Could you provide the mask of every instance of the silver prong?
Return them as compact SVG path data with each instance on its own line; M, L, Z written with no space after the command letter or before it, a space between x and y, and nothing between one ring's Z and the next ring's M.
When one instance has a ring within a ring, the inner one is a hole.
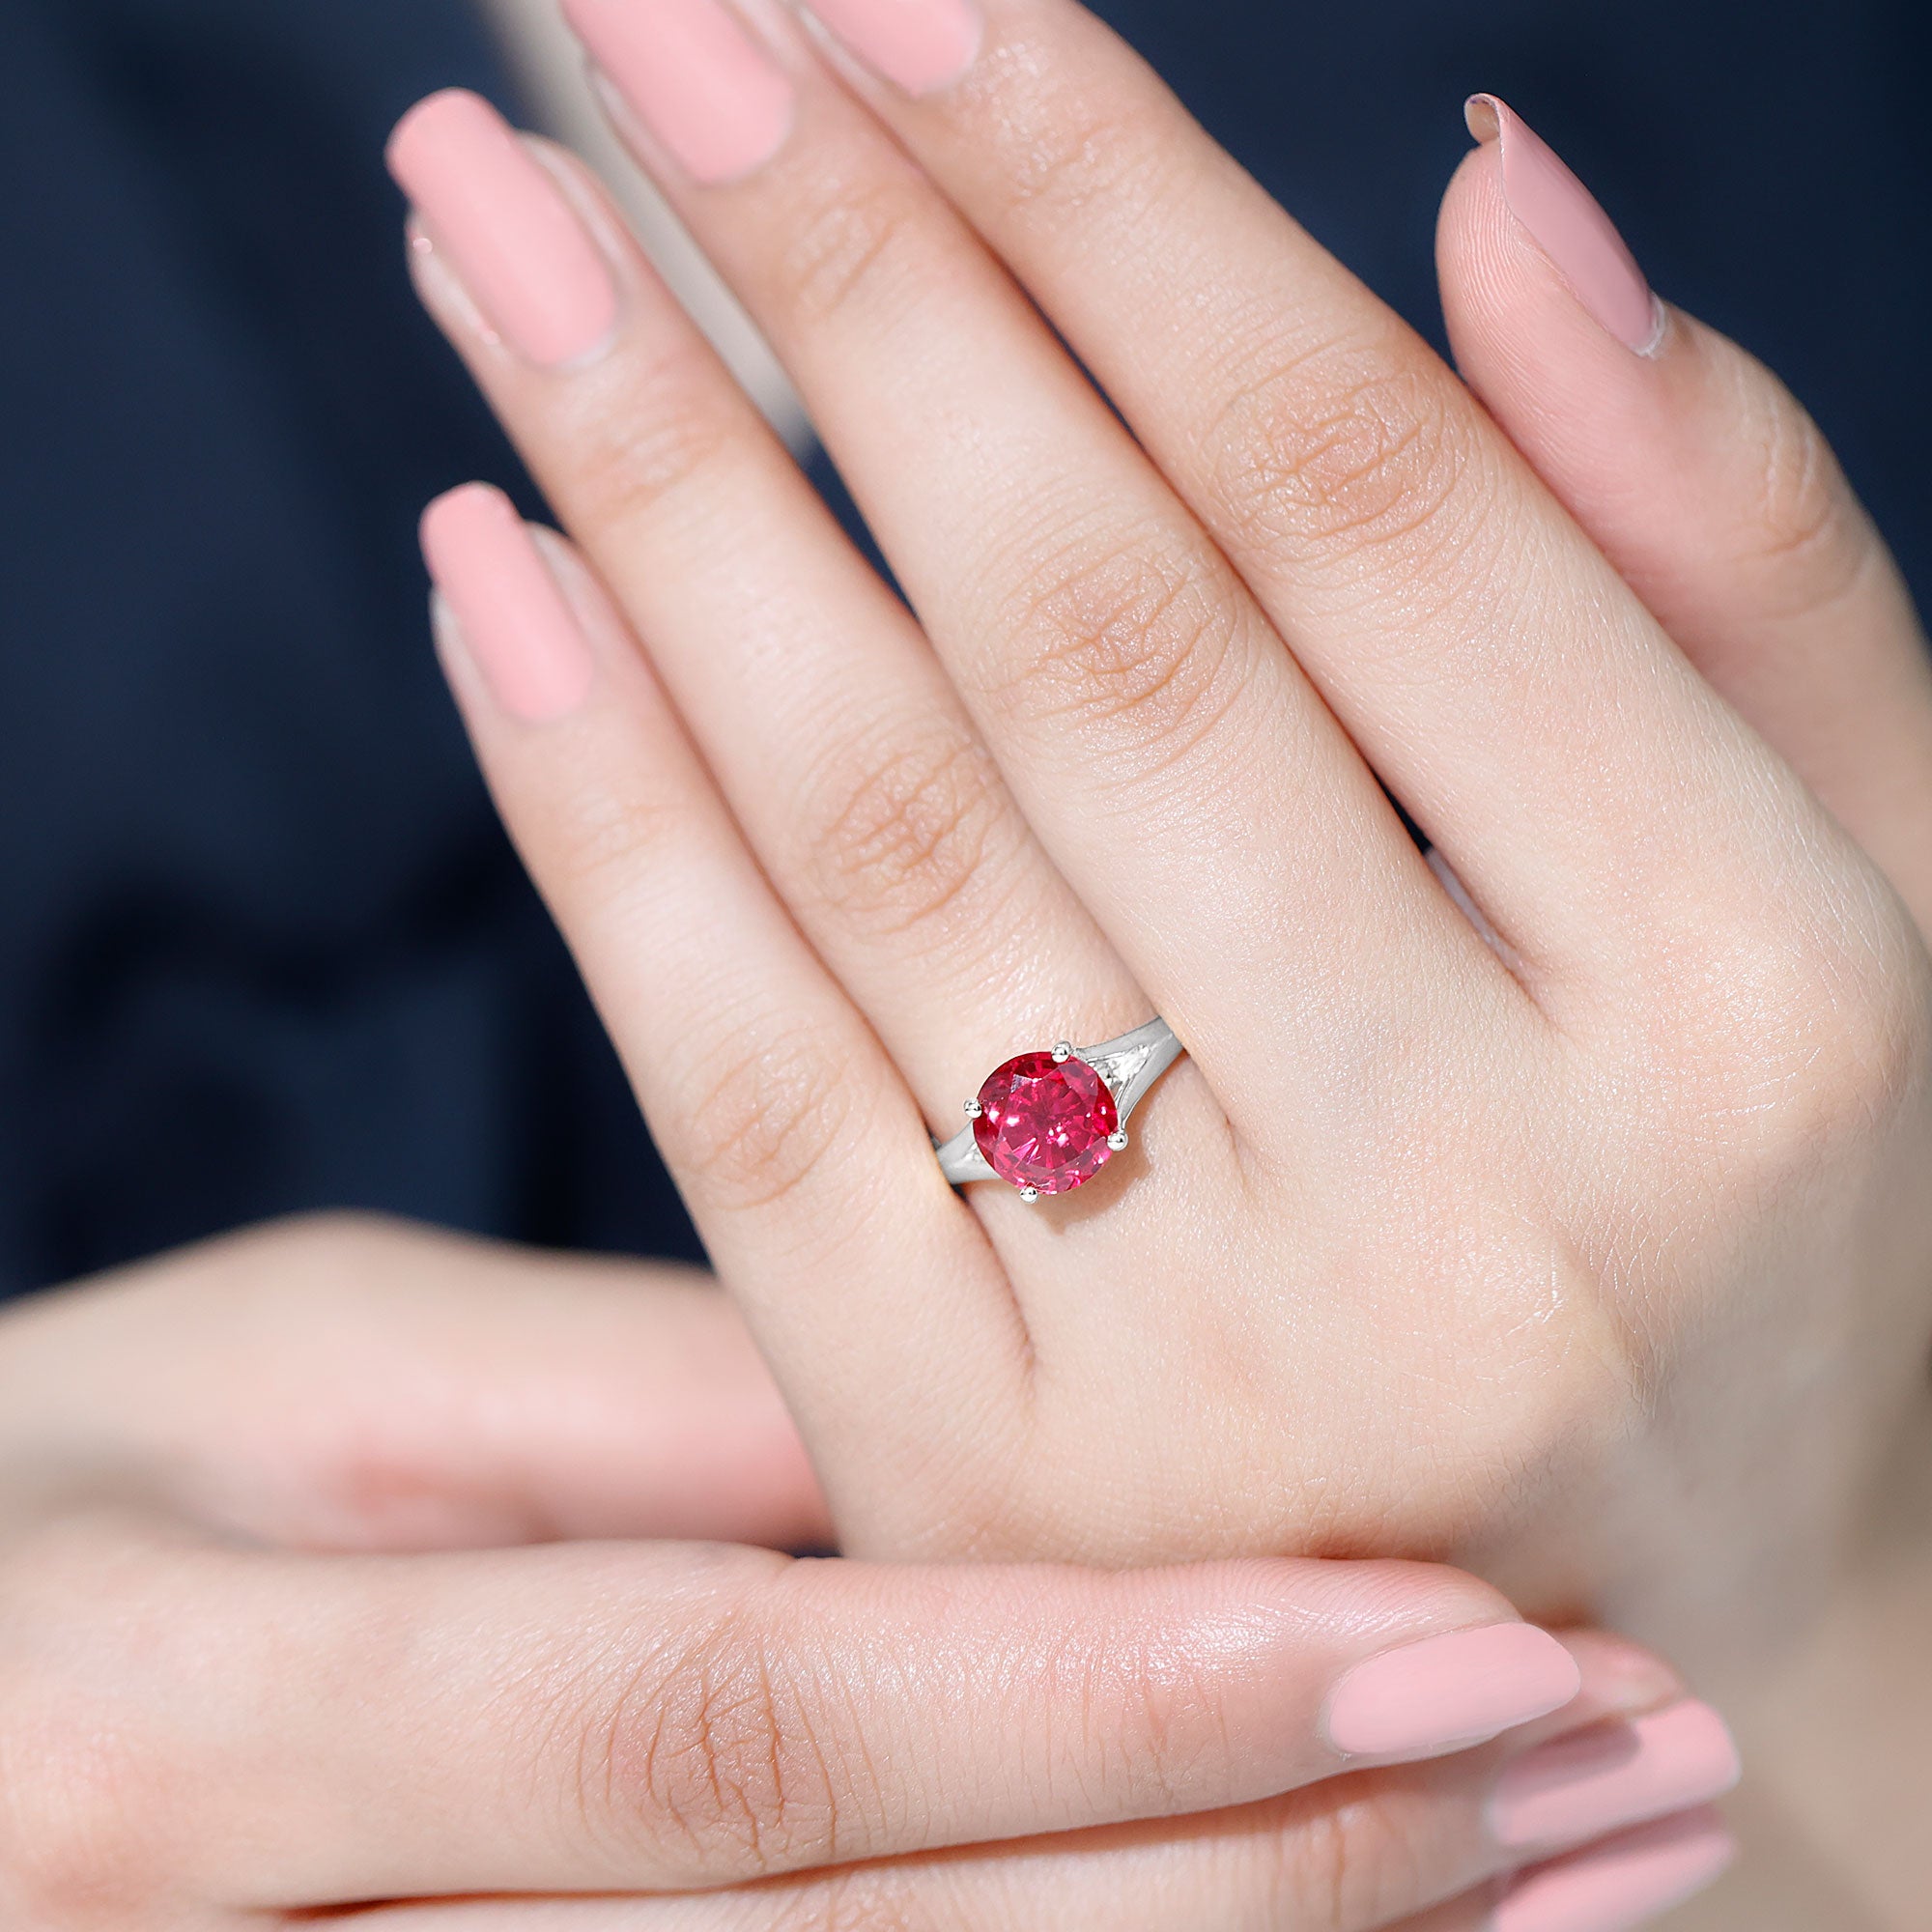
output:
M1020 1189L1020 1196L1023 1202L1031 1205L1037 1202L1040 1197L1039 1190L1032 1186L1025 1186Z
M1073 1057L1074 1049L1070 1041L1062 1040L1056 1043L1052 1050L1052 1058L1056 1064L1064 1063Z
M1109 1135L1107 1144L1114 1152L1124 1151L1129 1145L1129 1136L1126 1130L1122 1128Z
M964 1104L964 1113L968 1119L976 1120L981 1117L983 1111L980 1101L976 1098L970 1098Z

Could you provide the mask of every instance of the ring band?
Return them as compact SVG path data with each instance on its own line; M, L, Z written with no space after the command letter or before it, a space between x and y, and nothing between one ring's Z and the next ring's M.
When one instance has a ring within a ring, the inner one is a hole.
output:
M1048 1053L1023 1054L995 1069L965 1108L969 1124L935 1150L943 1175L955 1186L974 1180L1001 1179L1017 1188L1026 1201L1069 1191L1088 1179L1129 1142L1125 1124L1142 1098L1184 1050L1166 1021L1158 1017L1131 1032L1092 1048L1077 1048L1063 1040Z

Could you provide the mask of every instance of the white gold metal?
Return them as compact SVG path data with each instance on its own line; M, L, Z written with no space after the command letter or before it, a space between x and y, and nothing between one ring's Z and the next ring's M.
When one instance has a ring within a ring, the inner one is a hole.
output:
M1166 1022L1158 1017L1130 1032L1091 1048L1076 1048L1063 1041L1067 1050L1064 1056L1056 1046L1054 1057L1058 1062L1074 1057L1094 1068L1113 1094L1118 1129L1108 1142L1116 1152L1127 1144L1126 1126L1130 1114L1184 1049ZM971 1122L981 1112L977 1099L966 1103L969 1124L942 1145L935 1139L935 1150L943 1174L955 1185L970 1181L1000 1179L980 1150ZM1022 1188L1022 1199L1037 1200L1037 1189Z
M1074 1056L1074 1049L1070 1041L1062 1040L1054 1045L1052 1052L1052 1059L1057 1064L1064 1064Z

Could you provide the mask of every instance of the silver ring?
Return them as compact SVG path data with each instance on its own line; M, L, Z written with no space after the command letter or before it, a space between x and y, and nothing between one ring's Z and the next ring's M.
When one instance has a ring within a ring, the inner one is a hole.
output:
M1023 1054L1000 1065L965 1106L969 1124L935 1150L943 1175L953 1184L996 1179L1015 1187L1027 1202L1077 1188L1128 1145L1127 1121L1143 1097L1184 1050L1170 1027L1158 1017L1131 1032L1092 1048L1079 1048L1062 1040L1049 1053Z

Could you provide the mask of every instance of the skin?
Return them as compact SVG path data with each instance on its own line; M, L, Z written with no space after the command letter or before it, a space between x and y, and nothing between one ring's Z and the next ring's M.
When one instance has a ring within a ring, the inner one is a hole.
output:
M1548 1604L1618 1595L1662 1619L1684 1581L1713 1604L1804 1608L1787 1565L1841 1544L1921 1384L1926 1240L1907 1178L1924 1151L1925 696L1910 613L1858 512L1776 388L1680 317L1656 362L1628 367L1533 308L1564 295L1483 224L1483 157L1464 167L1444 214L1445 298L1482 413L1210 160L1198 172L1236 194L1191 218L1236 295L1282 271L1309 296L1251 311L1307 331L1310 358L1212 329L1257 357L1229 412L1154 342L1149 392L1102 337L1130 251L1074 250L1130 188L1133 130L1201 159L1150 83L1066 9L997 8L1002 44L1042 50L923 107L874 99L931 174L918 178L770 22L815 96L799 132L841 142L728 190L672 192L766 321L878 524L951 682L857 575L579 179L626 283L627 332L599 365L541 379L497 357L433 260L425 286L622 605L555 553L605 655L586 711L535 732L497 716L445 626L445 650L492 779L602 998L648 1106L827 1474L838 1532L867 1553L1082 1555L1116 1563L1235 1549L1466 1549ZM483 1390L475 1258L388 1420L414 1456L310 1443L306 1485L259 1452L301 1417L341 1413L348 1377L267 1378L411 1353L381 1322L333 1357L299 1321L237 1364L233 1289L200 1366L152 1346L192 1323L127 1314L139 1291L49 1306L8 1358L14 1473L7 1686L53 1687L0 1726L61 1775L12 1780L6 1873L25 1923L217 1924L422 1882L369 1819L438 1769L448 1804L398 1835L474 1886L555 1846L499 1810L506 1756L544 1822L583 1804L488 1732L420 1756L341 1751L343 1676L413 1745L477 1714L437 1675L370 1677L369 1618L462 1655L511 1611L589 1645L563 1653L564 1761L597 1769L616 1633L593 1614L612 1591L668 1620L716 1557L584 1548L473 1552L526 1533L637 1537L693 1499L688 1429L639 1434L637 1297L611 1298L565 1387L614 1434L559 1472L554 1383L425 1477L423 1391ZM826 1922L1110 1922L1280 1921L1285 1818L1266 1817L1235 1865L1265 1888L1232 1903L1170 1833L1158 1890L1145 1861L952 1860L810 1891L651 1903L465 1901L388 1913L463 1924ZM922 1139L1023 1027L1096 1038L1160 1007L1196 1050L1151 1105L1141 1154L1049 1217L934 1189ZM1084 507L1136 511L1135 540L1043 516L1029 452L982 434L895 510L935 370L894 367L893 294L958 306L933 359L1006 353L1018 427L1046 425ZM639 1802L576 1850L572 1879L616 1849L608 1884L664 1884L666 1842L743 1878L744 1832ZM928 185L933 180L1004 249L1160 456L1160 479L1125 449ZM767 643L759 683L876 737L826 735L827 793L791 789L731 642ZM1507 953L1492 951L1395 838L1364 754L1449 856ZM504 1328L512 1381L557 1330L554 1292ZM728 1534L754 1534L760 1456L725 1454ZM1388 1839L1361 1855L1359 1924L1387 1923ZM1716 1539L1659 1500L1685 1491L1754 1536ZM232 1379L251 1432L210 1404L136 1399ZM770 1509L794 1528L813 1513L791 1450ZM1498 282L1459 286L1458 240L1503 250ZM1204 420L1234 438L1205 472L1180 464ZM1443 491L1409 430L1450 426ZM1474 1925L1485 1901L1464 1895L1410 1928ZM1265 482L1243 543L1228 478ZM185 1789L212 1799L189 1833L167 1829ZM1146 856L1124 898L1094 861ZM1046 191L1016 201L1010 136ZM1092 99L1025 99L1076 71ZM1266 1039L1265 1092L1237 1074ZM78 1307L88 1344L47 1338ZM512 1698L510 1739L542 1729Z
M1440 261L1458 378L1227 161L1118 40L1063 0L999 0L966 78L917 102L829 58L778 8L749 10L798 91L789 138L744 180L696 187L637 137L666 194L775 345L911 599L910 614L871 577L640 259L583 171L549 157L614 265L623 319L606 350L561 371L530 369L486 332L432 244L415 253L422 288L582 548L549 551L598 658L588 698L541 726L497 709L444 611L444 658L503 813L573 946L715 1257L802 1422L845 1547L866 1553L1153 1562L1260 1551L1458 1557L1554 1618L1587 1605L1668 1637L1703 1669L1749 1663L1814 1610L1791 1580L1833 1575L1922 1381L1932 1320L1932 677L1896 572L1799 407L1736 347L1674 312L1653 357L1600 331L1500 202L1492 150L1471 154L1444 202ZM925 1139L1008 1052L1120 1031L1162 1011L1191 1049L1135 1121L1137 1150L1060 1203L941 1185ZM1099 402L1021 288L1106 387L1137 441ZM1382 785L1434 841L1440 871L1416 853Z
M1482 1811L1495 1776L1538 1743L1670 1703L1683 1687L1655 1658L1590 1632L1566 1638L1583 1684L1574 1704L1486 1746L1379 1767L1322 1743L1319 1712L1337 1672L1394 1644L1511 1617L1496 1594L1467 1576L1411 1565L1252 1562L1115 1576L1053 1566L917 1568L790 1559L750 1543L806 1543L827 1528L801 1443L735 1312L700 1280L651 1265L529 1255L383 1222L335 1217L277 1224L21 1304L0 1318L0 1918L21 1932L259 1932L349 1921L439 1932L789 1932L793 1927L1163 1928L1205 1911L1223 1926L1475 1932L1506 1870L1572 1847L1495 1848Z

